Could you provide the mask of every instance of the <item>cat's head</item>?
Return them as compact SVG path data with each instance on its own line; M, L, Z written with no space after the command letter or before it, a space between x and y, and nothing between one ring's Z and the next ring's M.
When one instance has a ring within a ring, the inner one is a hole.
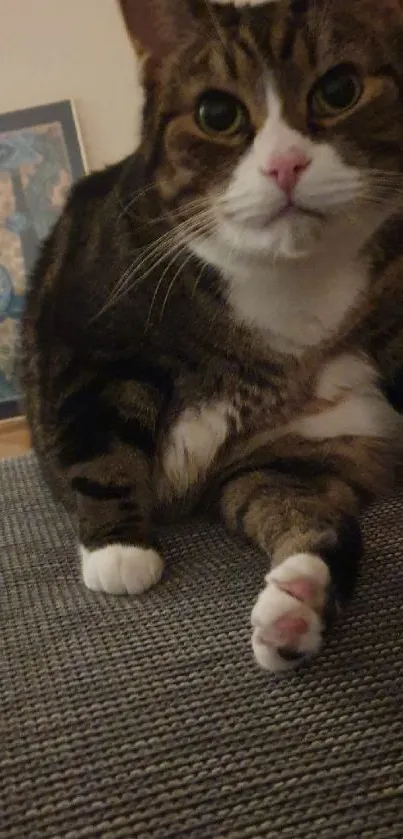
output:
M403 192L403 61L399 64L403 31L400 0L277 0L237 8L203 0L122 0L134 38L150 56L145 65L146 102L142 148L150 174L173 221L183 223L178 229L197 253L222 270L272 258L290 260L324 249L361 247L383 220L394 211L399 194Z

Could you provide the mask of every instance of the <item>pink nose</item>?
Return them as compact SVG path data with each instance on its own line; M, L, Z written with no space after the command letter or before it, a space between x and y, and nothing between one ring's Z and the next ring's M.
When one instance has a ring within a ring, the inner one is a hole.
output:
M276 181L280 189L288 195L291 195L297 184L301 176L310 164L310 160L304 153L294 149L289 149L286 153L274 155L269 161L263 172Z

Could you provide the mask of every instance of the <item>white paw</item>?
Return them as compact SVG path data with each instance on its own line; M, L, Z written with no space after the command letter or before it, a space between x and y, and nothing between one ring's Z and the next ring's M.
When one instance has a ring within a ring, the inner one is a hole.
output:
M260 594L252 611L251 620L253 628L252 642L255 658L261 667L272 672L280 672L295 667L304 657L312 655L318 651L321 645L324 623L322 616L330 583L330 573L324 561L318 556L311 554L298 554L288 558L266 576L266 586Z
M117 544L113 544L91 552L81 545L80 550L82 562L82 574L85 585L90 589L116 595L125 594L140 594L158 582L162 576L163 568L163 560L155 550L140 547Z

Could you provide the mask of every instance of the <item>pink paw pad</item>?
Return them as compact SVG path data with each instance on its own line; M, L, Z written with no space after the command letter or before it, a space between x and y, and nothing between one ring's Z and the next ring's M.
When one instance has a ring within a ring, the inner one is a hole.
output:
M281 617L275 622L274 627L280 643L286 645L292 644L298 641L298 639L308 631L309 627L308 621L301 617L293 616L292 613Z
M318 591L318 586L316 582L307 578L300 578L287 582L281 582L275 581L278 588L287 593L296 599L304 603L312 603L317 599Z
M251 621L253 626L252 645L256 659L263 668L272 672L280 672L296 666L301 660L316 653L320 649L325 624L323 612L331 579L329 570L321 557L313 554L297 554L285 560L266 576L266 587L261 592L252 611Z

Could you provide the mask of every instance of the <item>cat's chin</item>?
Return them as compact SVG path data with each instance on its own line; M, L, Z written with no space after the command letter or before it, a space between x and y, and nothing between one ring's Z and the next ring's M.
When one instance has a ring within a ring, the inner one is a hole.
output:
M296 212L280 216L274 220L266 222L263 218L251 221L245 221L241 224L227 221L221 223L218 227L217 233L203 249L203 257L214 263L219 267L224 268L229 259L246 260L249 265L254 262L266 264L268 259L277 260L296 260L308 258L319 246L323 239L325 223L323 219L300 212Z
M242 228L241 249L247 252L259 252L277 259L298 259L307 257L318 245L322 237L324 224L322 219L304 213L297 210L292 210L278 216L267 224L260 227L251 225Z

